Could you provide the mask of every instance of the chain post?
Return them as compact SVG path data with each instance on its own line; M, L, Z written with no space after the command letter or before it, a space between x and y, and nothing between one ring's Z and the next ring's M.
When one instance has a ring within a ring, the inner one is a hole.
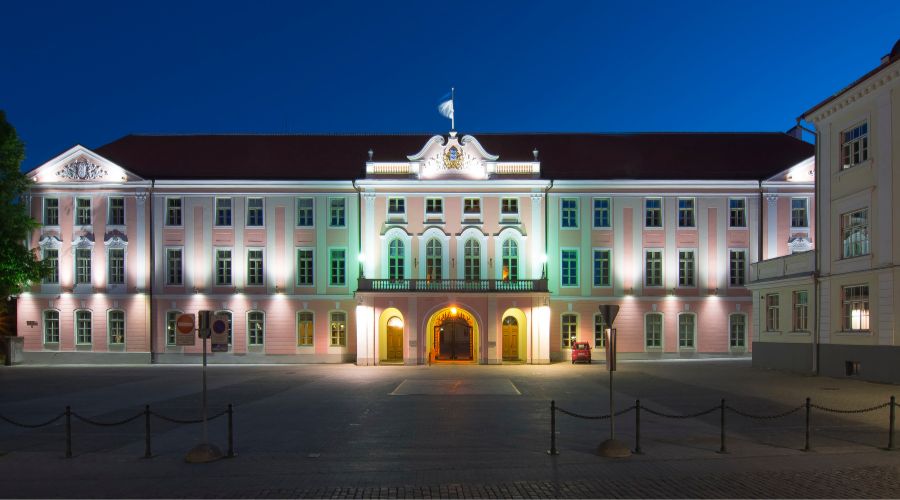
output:
M806 411L805 416L805 446L803 451L810 451L810 421L811 405L811 401L809 397L807 397L805 403L805 407Z
M720 448L719 453L727 453L726 448L725 418L725 411L726 409L725 398L722 398L720 404Z
M65 410L66 424L66 447L65 458L72 458L71 420L71 408L67 405Z
M235 456L233 449L233 407L231 403L229 403L227 409L227 417L228 439L228 444L227 457L232 458Z
M635 405L636 412L635 415L635 445L634 454L642 454L640 443L640 418L641 406L640 401L641 400L637 399Z
M555 400L551 400L551 406L550 404L551 414L551 447L547 453L552 456L559 454L556 445L556 409Z
M150 409L149 405L145 405L144 413L145 419L145 449L144 458L152 458L151 445L151 416Z
M895 420L895 410L896 402L895 397L893 394L890 399L889 426L889 438L887 450L894 450L894 442Z

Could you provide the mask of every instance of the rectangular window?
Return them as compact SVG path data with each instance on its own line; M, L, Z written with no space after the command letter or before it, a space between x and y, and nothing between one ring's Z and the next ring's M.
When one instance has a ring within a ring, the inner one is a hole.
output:
M611 200L608 198L593 199L593 228L611 228Z
M346 250L340 249L332 249L330 252L330 275L329 282L330 286L346 286Z
M696 285L696 281L695 279L696 273L695 252L692 250L679 250L679 286L684 287L692 287Z
M232 284L232 250L228 249L216 249L216 275L215 282L217 286L227 286Z
M108 225L116 225L120 226L125 225L125 202L123 197L112 197L108 199L108 219L107 221Z
M611 285L611 251L606 249L593 250L593 285L596 287L603 287Z
M695 200L692 198L678 198L678 227L695 227Z
M247 220L246 225L249 227L260 227L264 226L264 204L262 198L247 198Z
M170 248L166 250L166 285L183 285L183 280L182 253L182 249Z
M91 225L91 200L88 198L76 198L76 225Z
M330 212L330 227L344 227L346 222L346 214L345 199L341 198L329 200Z
M314 283L314 263L313 259L314 251L311 249L297 249L297 286L312 286Z
M426 216L434 217L438 217L443 215L443 200L439 198L429 198L425 200L425 210Z
M43 315L44 323L44 343L59 343L59 312L54 310L46 310Z
M606 328L608 328L606 324L604 323L602 315L598 314L594 314L594 348L605 348L606 346L605 339L606 341L605 332Z
M650 313L645 316L645 346L648 348L662 348L662 313Z
M45 198L44 203L43 224L46 226L58 226L59 222L58 218L59 214L59 200L56 198Z
M108 341L110 345L123 345L125 342L125 313L121 310L111 310L108 314L108 321L107 325L108 333Z
M791 227L796 228L804 228L808 227L807 204L807 198L791 198Z
M297 227L314 227L314 198L298 198L296 202L297 204Z
M847 169L864 162L868 159L868 128L867 121L864 121L841 133L842 169Z
M75 250L75 284L91 284L91 250L79 248Z
M730 317L730 324L729 328L730 334L730 344L731 348L743 348L746 344L746 316L742 314L732 314Z
M216 221L215 225L221 227L230 227L232 224L232 198L216 198L215 202L216 204Z
M662 250L646 250L645 283L646 286L662 286Z
M651 228L656 227L662 227L662 200L658 198L650 198L645 200L645 227Z
M562 268L561 285L565 287L574 287L578 286L578 259L577 250L561 250L561 262Z
M518 215L518 198L505 198L501 200L501 215L511 216Z
M297 346L314 346L314 334L313 312L301 311L297 313Z
M870 330L869 289L868 285L855 285L842 287L842 297L843 331L850 332L861 332Z
M248 311L247 321L248 343L249 346L263 346L265 337L265 326L264 313L260 311Z
M49 284L59 284L58 253L59 253L58 249L46 248L43 251L43 260L48 269L48 273L42 282Z
M729 226L735 228L742 228L747 226L746 219L746 200L742 198L733 198L729 200Z
M178 316L181 314L181 311L174 310L172 311L167 311L166 316L166 345L170 346L174 346L176 343L176 324Z
M330 315L331 320L330 325L330 345L342 347L346 346L346 339L347 317L345 312L332 312Z
M578 206L577 199L571 198L561 198L560 213L561 227L566 228L578 228Z
M125 250L122 248L110 248L108 251L108 284L113 285L120 285L125 284Z
M75 311L75 319L76 341L77 344L91 344L92 340L92 320L90 311L82 310Z
M808 331L808 292L804 290L793 291L792 297L793 299L793 331L799 332Z
M693 349L695 346L695 336L696 316L693 314L679 314L679 348L686 349Z
M746 276L746 250L729 250L729 286L742 286L745 284Z
M388 215L405 215L405 198L388 198Z
M573 314L563 314L561 318L561 338L562 348L571 348L576 340L577 336L577 316Z
M843 258L851 258L869 254L868 215L868 209L863 209L841 215L842 255Z
M466 218L469 218L481 215L481 207L479 198L465 198L463 204L463 213Z
M166 226L182 226L182 198L166 198Z
M779 331L779 314L780 316L779 298L779 294L768 294L765 296L766 310L766 331Z
M260 286L264 284L264 274L263 251L262 249L249 249L247 255L247 284L250 286Z

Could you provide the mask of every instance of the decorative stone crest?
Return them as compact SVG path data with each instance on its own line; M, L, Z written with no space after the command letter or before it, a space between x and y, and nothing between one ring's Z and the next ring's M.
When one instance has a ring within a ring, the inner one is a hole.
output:
M98 180L106 176L108 172L103 168L90 162L83 158L79 158L63 167L57 174L60 177L67 180L82 181Z
M812 241L808 238L800 236L789 239L788 248L791 254L796 253L809 251L813 249Z
M75 248L92 248L94 244L94 236L91 234L83 234L75 237L72 244Z
M105 234L104 239L104 245L109 248L125 248L128 243L127 236L119 230L114 230Z
M61 239L57 236L52 234L44 234L40 239L37 245L43 249L47 248L54 249L58 249L61 247L62 243Z

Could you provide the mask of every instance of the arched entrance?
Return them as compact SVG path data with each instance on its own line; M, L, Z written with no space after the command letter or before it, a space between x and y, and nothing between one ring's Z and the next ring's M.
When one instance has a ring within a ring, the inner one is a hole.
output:
M450 307L435 313L428 322L429 334L429 340L428 345L430 358L435 362L477 362L478 328L473 316L465 310L455 307Z
M387 361L392 362L403 361L403 322L398 316L392 316L387 323Z
M406 326L404 317L401 311L394 307L390 307L382 311L378 320L378 357L379 363L403 363L407 355L404 340Z

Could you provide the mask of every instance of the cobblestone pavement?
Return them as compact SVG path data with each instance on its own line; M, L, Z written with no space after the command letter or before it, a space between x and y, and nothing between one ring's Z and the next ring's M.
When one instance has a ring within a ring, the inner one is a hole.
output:
M73 421L73 459L64 459L65 428L62 422L39 429L21 429L0 421L0 467L6 473L0 492L1 497L204 498L509 498L656 497L679 498L900 498L900 451L887 451L888 408L846 415L815 410L811 415L811 451L804 452L804 411L772 420L754 420L727 412L727 454L720 454L720 411L694 419L670 419L641 412L641 454L624 459L599 458L593 451L609 434L608 422L557 415L557 456L549 457L549 400L577 413L596 415L608 413L607 375L602 366L557 364L548 366L358 367L352 365L211 367L209 373L211 414L233 402L237 457L208 464L185 464L184 453L199 441L199 427L152 419L152 459L144 459L144 418L118 427L97 427ZM643 406L667 414L690 414L718 406L722 398L743 412L770 415L797 407L808 396L821 407L856 410L883 404L898 387L855 380L806 377L752 369L746 361L623 362L616 376L616 409L627 409L639 397ZM150 404L154 411L177 418L198 417L199 368L186 366L15 368L1 370L0 415L26 422L45 421L68 404L81 415L104 421L127 419ZM616 419L617 438L632 446L637 435L633 410ZM225 419L210 422L210 440L225 447Z

